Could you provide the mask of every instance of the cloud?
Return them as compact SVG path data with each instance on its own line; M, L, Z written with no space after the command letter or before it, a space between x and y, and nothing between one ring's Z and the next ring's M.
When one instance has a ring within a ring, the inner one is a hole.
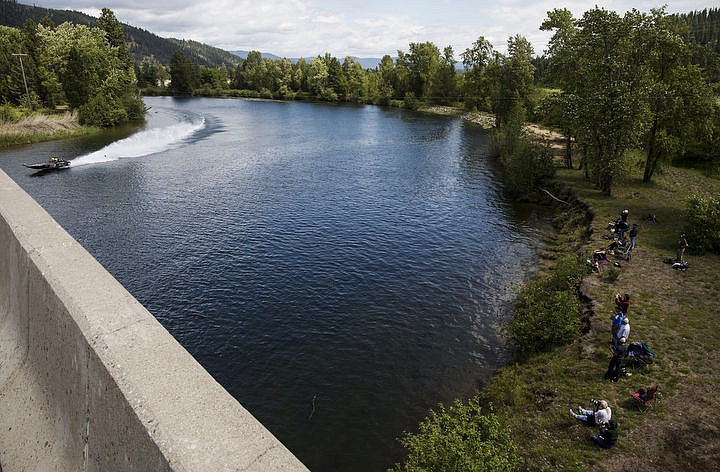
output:
M588 1L570 0L560 5L549 0L503 0L499 2L487 2L471 0L333 0L254 0L157 0L151 3L146 0L106 0L102 3L92 0L41 0L42 7L78 10L98 16L102 7L109 7L121 22L145 29L160 36L194 40L229 50L257 50L288 57L311 57L328 52L337 57L348 55L367 57L380 57L385 54L395 55L398 50L407 51L411 42L432 42L442 50L446 46L452 46L457 57L481 35L490 41L497 50L504 52L508 37L518 34L525 36L533 45L537 54L542 54L551 33L539 31L539 27L549 11L557 7L568 8L577 17L595 6L624 13L628 9L626 1ZM679 0L668 6L668 12L685 12L706 8L700 0ZM634 4L638 10L647 11L659 5L655 1L637 0Z

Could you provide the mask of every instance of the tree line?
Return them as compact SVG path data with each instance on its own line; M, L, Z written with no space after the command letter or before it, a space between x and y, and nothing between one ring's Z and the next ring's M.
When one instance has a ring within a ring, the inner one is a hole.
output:
M0 103L22 105L30 109L54 109L60 105L78 110L81 122L89 125L108 127L130 121L143 119L145 110L137 83L134 67L126 46L122 27L110 9L104 8L95 28L66 22L56 27L50 20L37 24L28 19L22 29L0 26Z
M374 69L364 69L352 56L340 60L327 53L308 60L270 59L253 50L236 65L200 66L181 41L166 67L155 61L132 62L125 41L127 36L111 11L105 8L95 27L27 21L23 29L0 27L0 100L4 103L48 107L65 104L80 111L82 122L107 126L142 117L143 110L138 87L148 94L175 94L269 98L291 100L318 100L402 106L413 109L423 104L448 105L492 113L497 128L505 131L496 142L514 176L528 188L548 172L547 157L541 149L518 142L524 120L541 122L559 129L567 136L566 166L581 165L587 174L604 192L611 193L614 177L623 171L629 150L644 154L644 180L649 181L660 166L678 155L711 156L718 146L717 77L720 61L709 38L704 46L697 42L698 14L685 18L667 14L664 8L645 13L634 10L622 15L596 7L578 18L562 8L550 12L540 28L554 32L546 54L538 58L529 41L519 34L507 39L507 52L501 53L482 35L457 57L451 46L441 49L431 42L410 43L408 51L397 50L396 58L386 54ZM700 14L700 18L717 18L715 10ZM528 159L527 153L541 155L538 159Z

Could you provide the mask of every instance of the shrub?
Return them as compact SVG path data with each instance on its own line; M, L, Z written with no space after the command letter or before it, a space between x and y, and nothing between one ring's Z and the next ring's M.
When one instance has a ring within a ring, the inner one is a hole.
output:
M392 470L396 472L436 471L455 472L512 471L518 468L517 448L513 441L509 430L492 411L484 413L476 396L465 404L458 399L448 410L441 404L422 421L416 434L407 433L399 440L408 451L408 457L403 465L397 464Z
M619 278L620 272L619 270L614 267L611 267L604 273L603 278L607 283L613 283Z
M8 104L0 104L0 122L16 122L25 116L22 109L12 106Z
M693 253L702 254L707 251L712 252L720 252L720 197L706 197L695 194L688 196L686 207L687 224L685 231L688 237L690 244L690 249Z
M574 290L552 290L549 278L535 280L527 284L520 294L515 314L508 324L508 330L520 352L526 353L541 352L549 349L554 346L568 343L574 339L579 331L580 319L580 303Z
M538 185L541 181L554 175L555 169L552 159L552 154L549 147L535 142L531 142L523 129L525 116L522 109L518 104L511 112L507 121L494 136L495 145L499 153L503 167L507 192L516 197L523 197L535 192Z
M421 103L417 98L413 92L407 92L404 97L404 107L411 110L416 110L420 107Z
M553 270L548 278L547 283L549 289L558 291L573 290L578 287L586 273L586 267L583 259L572 255L567 255L558 260Z

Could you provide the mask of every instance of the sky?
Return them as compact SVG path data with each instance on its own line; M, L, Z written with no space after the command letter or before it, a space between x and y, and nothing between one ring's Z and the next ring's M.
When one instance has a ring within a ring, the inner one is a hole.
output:
M408 52L410 42L432 42L441 50L451 45L456 59L482 35L497 50L504 53L508 37L520 34L530 41L538 56L545 50L551 33L540 31L539 27L550 11L556 8L568 8L577 19L586 11L596 6L623 14L629 9L634 8L643 12L665 5L667 13L682 13L709 8L720 8L720 0L680 0L664 3L642 0L634 1L570 0L563 2L544 0L433 0L152 0L43 0L32 5L48 8L74 10L98 17L102 8L110 8L120 22L147 30L162 37L193 40L229 51L254 50L290 58L303 57L307 58L328 53L336 57L381 57L386 54L395 56L398 50Z

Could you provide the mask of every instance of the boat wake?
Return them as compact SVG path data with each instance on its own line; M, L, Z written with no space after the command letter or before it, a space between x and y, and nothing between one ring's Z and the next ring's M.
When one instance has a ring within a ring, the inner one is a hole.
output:
M180 146L195 133L205 127L205 120L202 116L199 120L191 122L181 122L165 127L155 128L142 131L121 140L112 143L97 151L80 156L70 161L72 167L112 161L123 158L141 157L176 148Z

